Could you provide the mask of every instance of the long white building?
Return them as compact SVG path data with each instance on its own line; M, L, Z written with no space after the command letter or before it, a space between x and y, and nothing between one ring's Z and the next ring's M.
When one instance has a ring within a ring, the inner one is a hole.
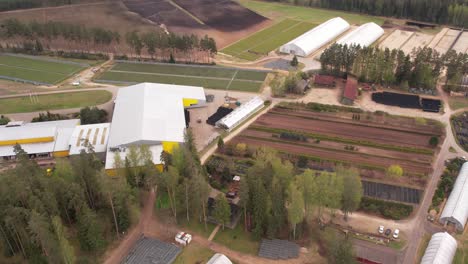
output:
M321 24L300 36L294 39L280 47L280 52L284 53L293 54L298 56L305 57L309 55L322 47L333 40L340 35L350 28L350 24L340 17L336 17L325 22Z
M436 233L432 236L430 241L422 258L421 264L451 264L456 252L457 248L457 241L451 235L446 232L439 232L441 233Z
M372 45L376 41L384 34L384 30L379 26L373 22L368 23L364 24L357 28L353 30L337 41L337 44L352 46L353 45L359 45L362 47L366 47Z
M439 221L444 225L449 224L454 224L458 231L463 231L468 217L468 162L465 162L462 167L459 173L451 193L441 214Z

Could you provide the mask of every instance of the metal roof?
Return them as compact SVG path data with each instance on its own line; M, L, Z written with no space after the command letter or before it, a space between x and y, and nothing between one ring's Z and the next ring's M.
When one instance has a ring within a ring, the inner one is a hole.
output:
M259 97L258 96L245 103L235 109L229 114L217 122L216 125L227 129L230 130L239 124L240 122L248 117L254 113L264 105L264 101Z
M451 193L441 214L440 221L444 223L448 221L456 224L457 230L464 230L465 225L468 217L468 162L465 162L462 167L455 182L454 186Z
M284 45L280 47L280 52L287 53L295 54L304 57L309 55L320 48L328 43L350 28L350 24L340 17L336 17L325 22L321 24L300 36L292 40Z
M232 264L232 263L225 255L218 253L217 253L205 264Z
M92 145L96 153L106 152L110 128L110 123L101 123L99 124L93 124L77 126L73 131L72 135L69 139L68 144L70 147L70 155L80 154L81 150L85 150L86 152L85 141Z
M181 249L175 245L164 242L154 238L142 237L136 243L127 256L122 262L126 264L171 264L176 258L181 251Z
M456 252L457 248L457 243L455 239L451 235L446 232L435 233L432 237L421 260L421 264L451 264Z
M351 46L352 45L359 45L362 47L366 47L371 45L377 40L384 34L384 30L379 26L373 22L368 23L364 24L350 32L336 42L339 44Z
M133 144L157 144L163 141L180 142L184 141L185 118L184 113L183 99L185 98L201 100L205 101L206 97L202 87L149 83L143 83L120 89L117 96L110 130L109 141L109 147L127 146Z

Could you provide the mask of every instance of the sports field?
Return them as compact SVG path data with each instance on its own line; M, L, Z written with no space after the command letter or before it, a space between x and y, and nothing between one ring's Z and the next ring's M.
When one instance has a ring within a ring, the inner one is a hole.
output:
M29 96L0 99L0 114L17 113L21 113L52 110L59 109L79 108L98 105L108 102L112 98L112 94L107 91L96 91L90 91L76 92L41 95L31 97Z
M0 54L0 78L12 80L20 80L26 82L41 84L55 84L71 76L87 67L87 65L73 62L56 60L39 57L21 55L21 56L6 54Z
M268 72L267 71L247 70L212 66L190 65L155 63L143 63L117 62L114 66L97 78L97 81L106 82L136 83L145 82L150 82L186 85L201 86L205 88L218 89L224 89L253 92L258 92L262 85Z
M335 10L324 9L320 8L314 8L269 2L246 0L238 0L242 5L264 16L274 20L287 18L305 21L308 22L318 24L335 17L341 17L351 24L361 24L369 22L374 22L379 25L383 25L384 18Z
M267 54L271 51L299 36L316 26L316 24L290 19L285 19L271 26L237 42L221 50L221 52L243 59L253 61Z

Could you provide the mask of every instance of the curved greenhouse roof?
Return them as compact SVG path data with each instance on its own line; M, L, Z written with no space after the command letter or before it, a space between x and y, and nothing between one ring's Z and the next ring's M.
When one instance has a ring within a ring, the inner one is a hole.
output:
M305 57L309 55L331 41L344 32L350 28L350 24L340 17L336 17L325 22L321 24L300 36L294 39L280 47L280 52L294 54L300 56Z
M364 24L347 34L339 40L337 42L338 44L351 46L352 45L359 45L362 47L366 47L371 45L377 40L384 34L384 30L379 26L373 22L368 23Z
M443 210L440 218L440 222L444 224L449 222L455 224L456 228L460 231L464 230L465 225L468 217L468 162L465 162L462 167L459 173L455 183L452 191Z
M432 237L427 247L423 257L422 256L421 264L451 264L454 257L457 249L457 243L455 239L451 235L446 232L435 233Z

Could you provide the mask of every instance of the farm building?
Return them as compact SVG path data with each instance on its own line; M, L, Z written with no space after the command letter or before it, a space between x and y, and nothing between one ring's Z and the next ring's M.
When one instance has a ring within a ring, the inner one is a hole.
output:
M421 260L421 264L451 264L454 257L457 249L457 243L455 239L451 235L446 232L441 232L439 233L435 233L432 237Z
M259 110L264 106L264 101L259 97L254 97L254 98L244 104L243 104L217 122L216 121L216 126L225 130L230 131L242 122Z
M358 84L356 79L348 76L344 91L342 99L342 103L348 105L352 105L357 97L358 95L358 88L357 84Z
M80 121L79 119L74 119L70 120L65 120L33 123L15 122L11 122L6 125L0 127L0 157L2 157L6 160L15 159L14 145L20 144L24 151L28 154L30 158L42 157L44 158L68 156L69 152L69 139L73 132L76 126L78 126Z
M343 37L337 41L338 44L351 46L354 45L364 47L370 46L384 34L384 30L379 26L372 22L364 24L347 34Z
M232 263L225 255L218 253L217 253L206 263L209 264L232 264Z
M463 231L468 217L468 162L465 162L462 167L459 173L451 193L441 214L440 221L443 225L452 224L455 226L458 231Z
M309 55L322 47L349 29L350 27L349 23L340 17L336 17L327 21L298 37L280 47L280 52L284 53L293 54L300 56L305 57Z
M186 124L184 108L200 107L206 105L206 96L202 87L149 83L143 83L120 89L116 98L112 122L110 126L110 132L109 136L105 166L106 170L114 169L114 158L117 152L123 160L129 152L129 146L147 145L152 154L154 164L162 164L160 158L162 151L171 152L173 148L184 141L184 136Z
M69 153L71 155L75 155L79 154L83 150L87 152L88 146L92 146L94 153L105 153L107 150L108 136L109 138L110 123L102 123L100 124L80 125L75 128L69 140L69 144L70 148Z

